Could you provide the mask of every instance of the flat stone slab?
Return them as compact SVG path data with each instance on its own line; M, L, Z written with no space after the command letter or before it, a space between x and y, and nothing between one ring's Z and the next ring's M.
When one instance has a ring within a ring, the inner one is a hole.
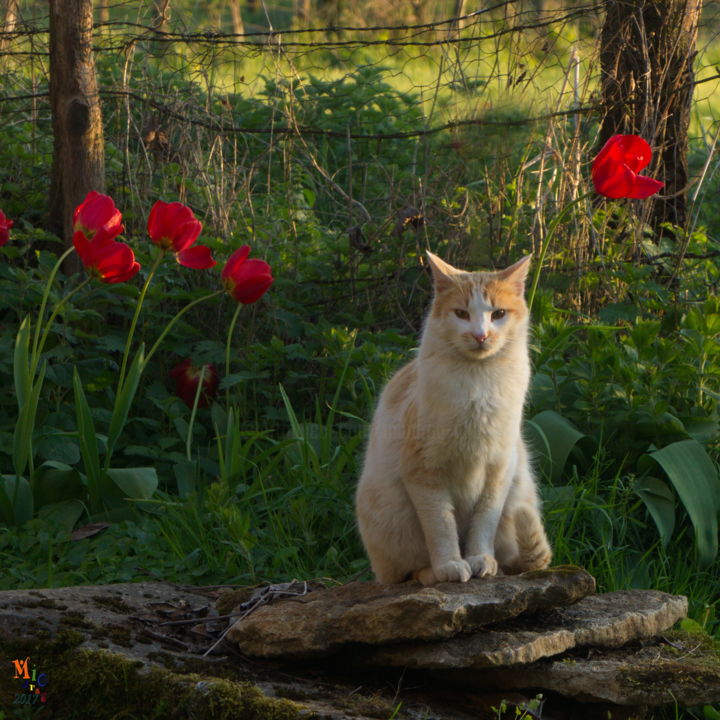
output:
M649 644L609 650L593 650L584 657L573 652L559 659L542 661L523 667L520 672L509 668L480 671L454 671L453 681L476 687L491 687L495 690L542 688L582 702L605 702L629 706L654 706L678 703L689 707L720 702L720 656L709 638L676 632Z
M289 658L323 656L353 642L374 645L395 643L409 640L434 641L477 630L484 626L514 617L522 613L571 604L594 592L595 580L585 570L572 566L561 566L514 576L474 579L466 583L444 583L426 588L416 582L391 585L357 582L338 587L313 591L301 596L280 600L261 607L234 624L228 632L228 639L236 643L245 655L269 658Z
M415 720L424 713L413 708L431 708L425 715L442 720L475 720L476 714L464 711L461 702L435 694L421 694L419 690L405 688L399 701L396 693L399 671L363 672L361 689L356 676L343 674L340 667L304 672L302 667L279 670L273 663L249 661L239 656L234 646L222 642L208 656L204 655L227 627L227 619L218 616L215 604L220 590L155 582L0 591L0 711L10 707L17 694L25 696L21 679L14 678L14 658L50 678L40 718L147 717L149 711L156 720L177 720L181 718L264 720L374 720L396 716L398 720ZM244 594L249 601L293 591L310 583L297 582L227 591Z
M687 598L651 590L633 590L587 596L571 606L524 616L479 632L433 643L404 643L374 650L363 659L365 663L380 665L432 669L447 668L479 668L531 663L542 658L557 655L577 646L620 647L634 640L654 637L668 629L687 614Z

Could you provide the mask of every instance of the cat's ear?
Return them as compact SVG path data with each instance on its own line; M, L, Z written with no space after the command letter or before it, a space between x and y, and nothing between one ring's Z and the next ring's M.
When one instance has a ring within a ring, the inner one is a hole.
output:
M431 269L434 283L436 289L441 290L455 286L455 276L462 272L444 261L436 255L429 251L426 251L427 258Z
M532 252L507 268L499 272L499 276L502 281L510 284L513 289L518 295L523 296L525 289L525 285L532 257Z

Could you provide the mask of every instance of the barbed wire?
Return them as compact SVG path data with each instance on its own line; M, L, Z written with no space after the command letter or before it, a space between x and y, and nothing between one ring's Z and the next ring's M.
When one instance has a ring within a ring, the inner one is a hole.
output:
M143 217L150 197L171 189L192 201L218 229L228 230L228 206L240 207L248 227L257 228L259 212L272 212L272 193L281 186L300 213L307 202L292 195L299 188L323 199L323 221L341 232L373 221L385 229L396 227L395 212L408 207L442 216L437 234L470 236L480 225L498 253L507 253L511 230L502 216L518 182L533 184L532 212L537 216L577 194L605 107L601 99L598 53L602 8L599 2L503 0L456 17L447 15L431 21L381 22L369 12L367 25L338 21L330 24L229 32L226 25L194 27L192 18L175 13L167 30L155 26L153 2L110 4L111 19L95 21L94 40L108 144L113 150L108 179L128 195L124 202ZM0 115L5 123L25 124L33 129L28 142L39 143L49 125L48 78L48 15L40 13L18 17L15 27L0 31ZM695 63L696 135L714 136L719 119L711 99L720 77L709 48L719 33L716 5L710 2ZM527 231L542 240L543 220L534 220ZM361 248L372 247L373 239L350 239ZM287 220L292 233L300 233L291 217ZM216 195L203 190L219 183ZM418 224L420 234L432 231ZM475 205L466 200L474 192Z

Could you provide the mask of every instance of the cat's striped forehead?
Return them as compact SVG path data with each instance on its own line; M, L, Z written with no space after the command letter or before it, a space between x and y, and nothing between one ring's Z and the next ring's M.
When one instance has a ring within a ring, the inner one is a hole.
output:
M496 309L517 310L526 307L524 299L517 291L517 287L513 283L502 279L497 272L460 272L452 277L452 282L440 288L436 288L436 293L433 310L442 313L455 308L468 308L472 305L474 309L484 312Z

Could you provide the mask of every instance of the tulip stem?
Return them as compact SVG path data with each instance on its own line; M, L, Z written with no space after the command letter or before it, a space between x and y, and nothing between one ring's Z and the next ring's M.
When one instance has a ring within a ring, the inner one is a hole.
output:
M37 320L37 325L35 329L35 334L33 342L31 368L31 378L33 377L36 370L42 348L46 335L43 335L43 343L40 342L40 329L43 324L43 318L49 297L50 291L56 276L64 260L76 249L72 245L59 257L49 276L45 287Z
M528 309L532 310L535 296L540 276L546 255L556 230L561 222L568 215L571 210L589 197L593 195L593 191L584 194L567 204L562 209L551 221L548 227L548 231L541 249L540 255L535 267L530 291L528 295Z
M229 326L226 343L225 364L225 378L229 377L230 373L230 355L232 343L232 338L242 305L242 304L238 302L233 317ZM230 395L229 387L226 387L226 407L229 407L229 393Z
M225 289L220 289L211 294L202 296L189 303L174 316L165 328L145 357L143 363L143 367L147 364L158 349L165 337L180 318L191 309L200 303L224 293Z
M148 274L137 301L135 311L132 319L125 346L121 365L117 388L117 395L121 392L127 367L128 358L139 316L148 288L153 277L164 257L165 253L163 250L157 256Z
M194 423L199 403L200 396L203 390L203 386L206 368L206 365L203 365L200 370L197 388L195 394L187 433L186 444L186 456L189 463L192 459L191 448Z

